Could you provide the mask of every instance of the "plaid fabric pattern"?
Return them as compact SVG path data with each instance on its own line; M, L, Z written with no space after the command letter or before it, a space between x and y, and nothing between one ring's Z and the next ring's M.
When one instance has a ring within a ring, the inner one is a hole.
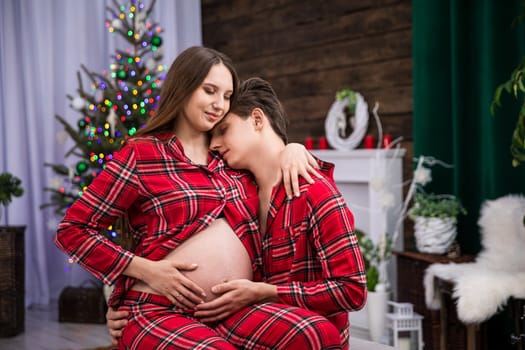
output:
M311 310L327 317L340 331L342 343L348 345L349 331L348 311L360 310L364 305L366 298L366 278L363 260L354 230L354 218L332 180L333 165L325 162L320 162L325 177L315 180L314 184L301 183L301 196L288 200L283 186L278 187L273 195L268 216L267 230L262 239L264 279L269 283L277 285L280 302Z
M129 321L119 342L119 349L230 349L259 350L295 350L299 349L318 350L341 349L338 331L332 323L315 312L283 304L269 303L254 305L243 309L221 322L211 325L204 325L193 317L191 310L181 310L171 304L165 297L131 290L126 293L120 310L124 310L130 313Z
M254 278L260 278L261 252L257 218L257 190L251 174L228 169L216 153L210 153L207 166L194 164L185 156L179 140L172 133L131 139L114 157L105 170L100 173L85 192L68 210L58 228L55 240L57 246L95 276L108 284L117 283L109 303L117 307L121 297L134 284L134 279L121 275L135 254L153 260L160 260L189 237L205 228L222 213L247 250L253 263ZM137 244L133 254L112 242L99 233L127 211Z
M252 350L272 350L276 349L283 350L287 349L292 350L302 349L315 350L342 349L338 329L324 317L315 312L288 305L276 303L264 303L245 308L218 324L215 328L219 334L239 349Z
M237 349L213 329L199 322L188 313L178 310L163 296L133 291L129 291L123 299L123 306L119 309L128 311L130 315L128 325L124 328L122 337L119 341L119 349L154 349L158 350L169 349L179 349L183 350L192 349L219 349L232 350Z

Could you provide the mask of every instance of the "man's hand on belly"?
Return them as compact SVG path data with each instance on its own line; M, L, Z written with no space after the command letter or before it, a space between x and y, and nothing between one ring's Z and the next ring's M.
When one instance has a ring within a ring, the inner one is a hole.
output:
M109 307L106 314L107 324L108 331L111 337L112 343L114 346L118 346L118 339L122 336L122 332L123 328L127 325L128 321L127 319L128 315L128 311L119 311L110 307Z
M276 286L260 282L255 282L244 279L238 279L216 285L212 288L212 292L221 296L212 301L196 305L197 312L193 315L202 322L210 322L222 320L239 310L245 307L259 302L270 301L277 301L277 290Z

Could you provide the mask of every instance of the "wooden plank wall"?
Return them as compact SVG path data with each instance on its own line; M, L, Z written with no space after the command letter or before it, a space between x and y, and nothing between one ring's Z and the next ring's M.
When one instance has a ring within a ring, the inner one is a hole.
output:
M370 113L376 101L380 103L379 111L384 131L394 137L403 136L403 147L407 149L404 166L404 174L411 174L413 153L412 134L412 13L410 0L263 0L256 1L241 0L202 0L203 44L223 52L232 58L242 79L254 76L260 76L271 82L286 109L290 122L288 132L291 141L302 142L306 136L319 137L325 135L324 120L338 90L348 87L360 92L368 102ZM376 124L371 119L368 132L377 135Z
M271 82L280 98L290 119L289 134L291 141L302 142L306 136L320 137L324 135L324 120L338 90L349 87L362 93L371 110L376 100L380 103L379 113L386 133L404 138L403 146L410 150L407 159L412 155L412 105L411 0L270 0L258 1L236 0L202 0L203 44L226 53L233 59L241 78L259 75ZM376 130L375 124L371 120L369 132L375 134Z

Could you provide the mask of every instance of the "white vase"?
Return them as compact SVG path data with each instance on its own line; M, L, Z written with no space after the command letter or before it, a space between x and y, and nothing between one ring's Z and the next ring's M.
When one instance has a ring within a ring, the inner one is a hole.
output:
M442 254L446 253L454 241L457 235L456 224L456 219L451 217L445 218L423 217L415 217L414 234L416 242L416 248L421 252L435 254Z
M386 317L388 305L387 303L389 296L389 291L369 291L368 293L366 306L368 319L368 326L371 340L378 343L383 343L386 336Z

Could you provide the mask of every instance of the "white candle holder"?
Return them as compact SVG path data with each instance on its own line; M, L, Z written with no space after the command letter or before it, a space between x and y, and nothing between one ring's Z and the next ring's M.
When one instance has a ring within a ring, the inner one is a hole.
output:
M413 304L409 303L398 303L389 301L388 305L392 312L387 313L387 327L395 348L400 348L401 343L406 344L401 340L400 333L409 333L410 335L409 342L411 350L412 350L413 339L417 339L417 343L414 349L419 350L423 350L422 327L422 321L423 317L413 311Z

